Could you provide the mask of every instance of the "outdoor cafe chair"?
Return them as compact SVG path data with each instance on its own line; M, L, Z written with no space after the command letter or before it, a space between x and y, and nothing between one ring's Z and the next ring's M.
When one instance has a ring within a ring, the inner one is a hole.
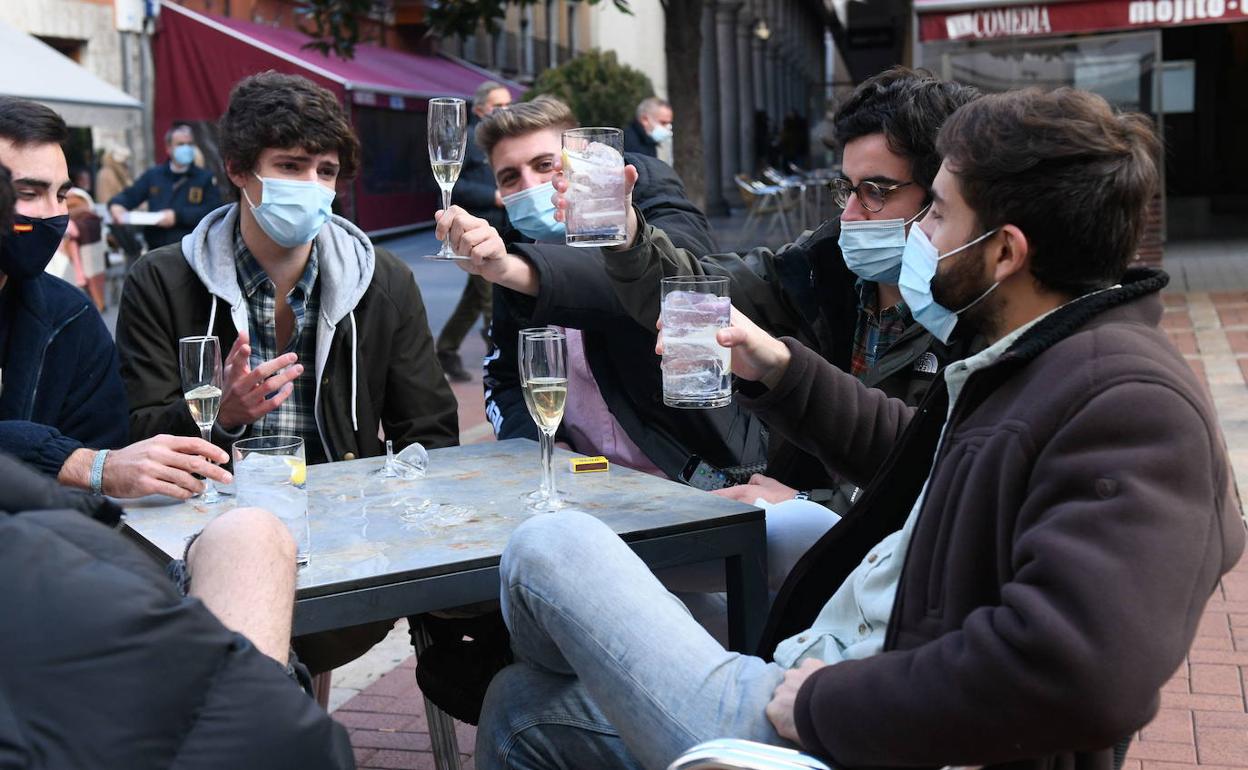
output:
M755 242L755 232L766 218L768 226L762 236L766 237L779 226L786 241L794 240L788 214L794 207L794 203L786 194L785 188L778 185L768 185L739 173L734 179L743 202L749 211L742 235L750 242Z

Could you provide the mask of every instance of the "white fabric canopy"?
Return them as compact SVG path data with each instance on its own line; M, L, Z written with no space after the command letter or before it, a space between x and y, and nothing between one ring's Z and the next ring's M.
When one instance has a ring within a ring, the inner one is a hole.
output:
M0 94L21 97L42 103L57 111L71 126L100 127L120 129L142 127L142 103L96 76L80 65L36 38L0 22Z

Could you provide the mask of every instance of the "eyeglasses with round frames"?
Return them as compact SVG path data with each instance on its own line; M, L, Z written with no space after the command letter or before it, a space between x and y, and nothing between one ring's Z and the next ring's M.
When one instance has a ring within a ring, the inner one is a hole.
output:
M857 195L859 202L866 211L873 213L877 213L883 209L886 204L888 195L899 189L915 183L911 181L889 185L882 185L872 181L865 180L856 185L851 185L848 179L842 178L832 180L831 187L835 204L842 209L847 206L851 194Z

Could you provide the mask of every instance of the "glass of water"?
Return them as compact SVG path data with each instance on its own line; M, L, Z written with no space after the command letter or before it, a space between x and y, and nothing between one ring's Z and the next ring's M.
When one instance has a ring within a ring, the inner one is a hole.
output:
M666 405L681 408L713 408L728 405L732 398L732 386L729 349L722 346L716 340L717 330L729 326L731 306L727 276L677 276L663 278L661 283L662 299L661 313L663 349L662 364L663 401Z
M181 380L184 399L204 441L211 441L211 430L217 416L222 395L223 371L219 340L217 336L193 336L179 339L179 353ZM204 491L198 497L201 502L209 504L218 502L226 495L217 489L212 479L204 478Z
M626 240L628 207L625 187L622 130L614 128L577 128L563 132L563 173L568 183L566 219L566 244L570 246L599 247L623 244Z
M233 444L234 474L239 505L267 509L285 523L297 543L296 563L300 566L308 564L310 549L310 526L308 512L306 484L307 474L303 439L295 436L271 435L240 440Z

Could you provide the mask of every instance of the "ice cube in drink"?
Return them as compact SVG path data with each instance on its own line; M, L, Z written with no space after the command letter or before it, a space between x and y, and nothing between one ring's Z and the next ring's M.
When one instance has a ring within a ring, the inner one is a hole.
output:
M564 133L563 168L569 185L566 225L567 230L566 243L572 246L598 247L623 244L627 237L627 199L624 180L624 161L621 151L607 141L622 146L622 134L616 129L576 129Z
M271 512L286 524L297 544L296 564L305 565L309 562L310 540L310 528L307 508L306 467L301 457L253 453L235 462L234 469L237 493L241 505L262 508Z
M664 351L661 365L664 403L670 406L685 408L712 408L726 405L731 401L732 389L729 351L716 341L716 331L727 326L730 318L730 299L710 293L677 290L668 292L663 299L662 310Z

